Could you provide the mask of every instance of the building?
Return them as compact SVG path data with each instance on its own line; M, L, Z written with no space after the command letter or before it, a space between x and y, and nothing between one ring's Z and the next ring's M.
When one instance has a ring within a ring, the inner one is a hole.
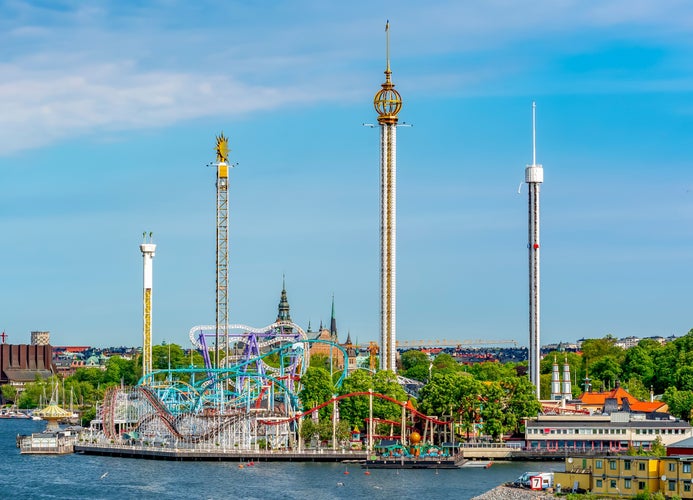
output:
M659 438L665 446L689 437L693 437L693 427L686 421L675 419L668 414L654 413L648 414L618 411L609 414L587 415L540 415L525 421L525 444L527 448L552 451L563 450L576 453L607 453L624 452L631 448L650 449L653 442Z
M31 345L50 345L50 331L31 331Z
M649 402L640 401L625 390L617 380L615 388L609 391L596 392L588 391L584 392L578 399L581 407L590 411L590 412L619 411L621 410L646 413L651 412L657 412L664 413L668 412L668 406L663 401L655 401L652 395Z
M554 484L561 487L563 493L575 490L589 491L594 495L606 495L610 497L625 497L660 492L668 498L677 497L684 499L693 499L693 457L682 456L653 457L649 456L599 456L573 456L565 458L565 472L554 472Z
M34 381L37 376L43 378L48 378L55 372L52 362L52 347L48 345L4 344L0 344L0 385L11 384L22 389L25 383Z

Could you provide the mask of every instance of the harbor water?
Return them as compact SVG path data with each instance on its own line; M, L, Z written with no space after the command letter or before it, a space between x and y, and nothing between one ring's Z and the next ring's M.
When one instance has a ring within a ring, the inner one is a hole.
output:
M46 424L40 421L4 419L0 423L0 497L18 499L48 498L53 499L83 498L96 499L165 499L188 498L213 499L239 498L246 499L323 499L342 498L351 500L364 499L468 499L492 489L502 483L513 480L526 471L548 471L561 469L562 462L498 462L489 468L465 468L453 470L370 470L368 475L358 464L262 462L251 465L234 462L175 462L91 456L76 454L57 456L21 455L16 447L16 435L42 431Z

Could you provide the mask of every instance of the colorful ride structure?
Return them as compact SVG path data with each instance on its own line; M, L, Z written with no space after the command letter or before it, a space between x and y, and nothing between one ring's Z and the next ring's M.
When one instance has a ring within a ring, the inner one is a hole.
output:
M211 360L216 359L215 326L196 326L189 331L192 345L202 356L205 367L172 368L153 371L143 376L136 387L115 387L108 390L92 424L100 436L112 442L197 447L219 447L243 450L256 449L262 441L274 449L295 447L297 416L304 414L298 395L301 389L300 381L308 366L310 343L330 343L336 349L344 350L343 346L322 340L310 340L299 326L289 321L279 321L263 328L254 328L243 325L228 325L228 335L223 337L218 348L224 354L216 368ZM345 369L337 381L338 386L346 374Z

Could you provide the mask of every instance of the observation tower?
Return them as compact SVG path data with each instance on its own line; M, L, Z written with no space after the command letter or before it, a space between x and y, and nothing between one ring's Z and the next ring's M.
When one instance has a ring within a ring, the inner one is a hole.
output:
M143 256L143 337L142 360L142 370L143 380L150 380L146 376L152 372L152 295L153 273L153 259L155 255L156 245L152 243L152 232L149 232L148 237L149 241L147 243L147 232L143 233L143 243L139 245Z
M542 164L536 164L536 103L532 102L532 127L533 163L526 166L525 175L525 181L528 185L528 245L529 267L529 373L531 382L535 387L537 399L540 395L540 350L541 346L540 339L540 188L544 178Z
M386 60L385 81L374 97L374 106L377 113L380 128L381 220L380 226L381 272L381 322L380 345L380 369L396 371L396 131L399 113L402 106L402 99L391 80L391 74L389 52L389 20L386 24Z

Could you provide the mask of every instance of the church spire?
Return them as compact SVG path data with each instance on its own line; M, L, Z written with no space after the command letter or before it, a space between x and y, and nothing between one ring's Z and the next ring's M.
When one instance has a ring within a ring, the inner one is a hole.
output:
M285 287L285 277L283 274L283 279L281 295L280 301L278 305L278 311L277 322L282 321L291 321L290 312L290 307L288 302L287 295Z
M334 294L333 293L332 300L331 320L330 325L330 336L332 341L334 342L338 342L338 335L335 314L334 298Z

